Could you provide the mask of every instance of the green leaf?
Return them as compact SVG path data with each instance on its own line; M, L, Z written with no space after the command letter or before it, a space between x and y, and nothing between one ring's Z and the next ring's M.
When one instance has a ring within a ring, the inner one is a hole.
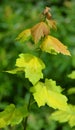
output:
M57 108L61 110L66 110L68 108L67 103L67 97L62 94L61 93L62 90L60 86L56 86L55 80L54 82L52 79L47 79L46 78L45 83L39 82L30 89L30 90L33 94L34 98L37 103L39 107L42 106L44 106L46 104L51 107L55 109L57 109Z
M29 29L27 29L23 31L18 35L19 36L15 39L18 40L21 42L24 42L30 39L31 35L31 30Z
M12 116L11 121L11 126L18 124L22 121L24 117L28 116L28 114L27 107L25 106L23 106L19 108L16 108Z
M42 68L43 70L45 67L45 65L42 60L35 56L30 54L20 54L19 56L21 57L17 59L16 62L16 66L19 67L23 67L24 69L26 79L27 77L31 83L34 84L40 80L40 78L43 78Z
M71 87L73 88L68 89L67 93L70 95L71 94L75 94L75 87Z
M68 76L69 78L74 79L75 79L75 71L72 71Z
M50 119L51 119L61 122L61 123L68 122L71 127L75 126L75 106L71 105L69 105L69 109L65 110L67 111L63 111L59 110L54 112L50 115Z
M5 126L10 124L10 120L13 112L14 112L15 108L16 107L12 104L8 106L7 107L4 111L0 112L0 128L6 127Z
M20 123L23 119L25 117L28 115L27 107L26 106L18 107L20 108L15 108L15 105L13 104L11 104L8 106L7 107L4 111L0 112L0 128L4 128L5 126L10 125L12 126Z

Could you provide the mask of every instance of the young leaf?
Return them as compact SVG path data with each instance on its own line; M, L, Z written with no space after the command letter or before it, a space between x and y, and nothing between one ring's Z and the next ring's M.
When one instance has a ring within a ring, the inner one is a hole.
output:
M48 35L42 43L41 45L41 49L46 52L51 53L52 53L52 51L56 52L57 53L61 53L65 55L70 55L70 52L68 51L66 46L62 44L59 40L53 37Z
M32 87L30 91L34 93L33 94L34 98L37 103L39 107L42 106L44 106L46 104L51 107L55 109L57 109L57 108L61 110L66 110L67 108L67 97L62 94L61 95L61 90L63 90L59 87L61 86L56 86L56 85L55 81L51 80L50 78L50 80L46 79L45 82L46 83L39 82L35 85Z
M71 127L75 126L75 106L71 105L69 105L69 109L68 109L65 111L58 110L58 111L53 112L50 116L51 119L61 122L61 123L68 122Z
M72 71L71 74L68 75L69 78L74 79L75 79L75 71Z
M40 80L40 78L43 78L42 68L43 70L45 67L45 65L42 60L37 57L30 54L22 54L21 53L20 58L19 57L16 61L16 66L19 67L23 67L24 68L25 76L25 77L29 79L32 84L34 84Z
M46 7L43 12L43 14L46 18L50 20L52 17L51 12L50 14L51 8L50 7Z
M24 42L28 40L31 36L31 30L29 29L27 29L23 31L18 35L19 36L15 39L20 41L23 42Z
M38 43L41 38L48 35L49 33L49 29L46 23L45 22L41 22L31 28L31 32L33 39L35 43Z

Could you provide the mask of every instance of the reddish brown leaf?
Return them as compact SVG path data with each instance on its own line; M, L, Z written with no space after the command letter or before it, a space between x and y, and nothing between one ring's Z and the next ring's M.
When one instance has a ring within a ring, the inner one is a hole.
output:
M41 22L37 24L31 28L31 32L33 39L35 43L38 43L41 38L48 35L49 33L49 29L46 23L45 22Z
M51 13L50 12L51 9L48 7L47 6L43 12L43 15L48 19L50 20L52 17Z
M45 16L48 12L49 14L50 9L51 11L50 7L46 7L43 12L43 13Z

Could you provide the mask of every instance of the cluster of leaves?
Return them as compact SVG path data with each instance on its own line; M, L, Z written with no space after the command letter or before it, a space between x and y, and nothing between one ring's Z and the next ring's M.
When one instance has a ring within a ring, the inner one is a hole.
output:
M59 112L61 111L65 113L68 112L68 115L69 113L71 117L72 116L71 109L68 105L67 102L67 97L65 95L61 94L62 90L62 88L61 87L56 85L56 82L51 79L45 79L45 84L44 82L40 82L40 79L43 78L43 74L42 71L45 67L45 65L41 59L32 54L27 53L25 53L20 54L18 59L16 61L16 67L14 70L6 71L9 73L15 74L19 71L21 71L25 72L25 78L28 78L29 80L33 85L33 87L31 87L30 92L32 92L33 96L39 107L42 106L44 106L46 104L50 107L55 108L53 109L58 109ZM44 12L49 17L46 17L46 21L45 22L41 22L34 26L30 29L25 30L21 33L19 35L16 39L19 40L24 43L25 41L32 40L36 46L37 49L41 49L43 51L53 54L61 53L65 55L69 55L70 57L70 52L68 51L66 46L62 44L59 40L51 36L50 35L50 31L51 27L55 27L55 23L53 20L53 23L51 17L50 19L51 14L49 13L49 9L47 6ZM73 126L75 125L74 121L75 119L75 117L74 116L70 122L68 117L65 121L69 121L70 125ZM9 123L9 120L4 126L4 122L0 127L5 127L5 125L9 125L9 124L13 125L12 121L12 117ZM60 118L55 118L55 117L59 117L62 115L58 116L59 114L56 116L55 116L56 112L52 114L52 118L56 119L60 121ZM19 116L19 120L22 120L24 117L21 116L21 119ZM47 21L49 22L50 20L50 27L47 23ZM21 122L19 121L18 121L14 123L17 124L17 122ZM27 111L25 115L26 117L27 113ZM3 117L3 116L1 118L5 119ZM62 118L62 122L64 122L63 120ZM3 112L4 113L6 110ZM5 117L6 119L6 116Z
M68 51L66 46L62 44L59 40L47 34L49 34L50 33L48 25L44 22L41 22L39 23L30 29L28 29L24 31L20 34L19 35L17 38L17 40L21 40L21 42L24 42L29 39L32 38L35 44L38 44L36 43L40 44L38 43L43 37L43 41L42 39L41 44L40 46L41 50L52 54L53 51L55 53L53 54L60 53L61 53L65 55L70 55L70 52Z
M2 31L3 29L2 33L0 33L1 46L0 47L0 52L1 57L0 58L1 64L0 64L2 69L10 68L13 64L14 61L12 59L13 56L15 60L15 55L17 58L18 53L22 51L25 52L23 51L27 51L26 45L25 43L25 47L20 46L24 44L17 44L17 48L13 40L16 34L22 30L22 28L33 25L35 24L37 20L38 10L41 10L44 5L44 3L39 1L37 2L34 1L36 0L33 0L33 4L26 2L24 5L24 1L18 1L16 0L14 4L16 8L15 9L15 13L12 11L14 11L14 7L12 2L5 2L4 6L0 7L1 15L0 13L1 18L1 22L0 27ZM54 3L60 3L56 1L51 0L52 4L53 4L52 9L54 12L54 16L59 24L58 25L58 29L57 33L52 32L54 33L52 34L56 36L69 46L70 50L71 50L72 56L71 58L64 57L59 55L55 56L49 55L47 53L42 56L45 58L43 58L47 66L46 65L45 72L46 76L50 78L53 77L58 79L61 83L61 84L65 84L64 75L66 75L66 74L68 70L68 74L72 69L73 68L74 70L75 64L75 57L74 42L75 36L74 38L75 31L73 27L73 26L75 23L74 15L73 15L75 11L74 3L75 3L73 0L68 2L69 1L65 2L64 3L65 6L61 6L61 8L57 8L57 6L53 6L56 4ZM13 80L11 80L7 74L0 74L1 83L0 88L0 100L4 99L2 102L7 101L5 102L10 102L6 97L10 96L9 100L10 99L11 101L11 97L12 97L14 101L14 96L16 95L19 97L22 91L22 82L19 81L19 78L18 80L19 82L16 83L17 80L14 77L16 76L12 76ZM54 39L56 40L55 38L51 36L49 34L48 38L49 39L45 38L46 41L50 41L46 50L45 50L46 52L55 54L63 50L59 50L53 43ZM26 41L30 39L30 37L32 37L31 39L37 39L33 37L28 34L31 33L30 29L28 29L28 33L22 33L24 35L21 40ZM18 88L18 90L16 94L15 95L14 91L12 95L12 90L15 88L11 86L19 87ZM5 107L6 103L2 105L2 103L1 102L0 106L2 109ZM21 68L21 67L17 67L18 71L15 69L13 73L17 73L15 72L16 70L18 72ZM27 67L25 70L21 70L25 72L25 76L26 78L26 73ZM43 45L39 47L44 51ZM70 89L69 92L73 93L74 87L72 91L72 88L70 92ZM37 4L36 8L32 5L35 5L36 2ZM18 103L19 101L20 103L20 98L16 98L17 100L19 99ZM53 47L57 48L56 52ZM69 86L68 82L66 86L66 87ZM28 43L31 48L31 46L28 42L27 45ZM72 61L72 62L69 60L70 58ZM51 46L50 50L48 47L50 47ZM15 82L13 85L12 82ZM49 6L49 2L48 0L48 4ZM16 26L16 30L15 32L15 28ZM43 32L42 35L43 36L44 36ZM27 9L27 10L24 9L28 8ZM3 9L4 11L4 12L2 11ZM2 20L5 19L5 21ZM27 30L23 31L26 32L26 31ZM27 79L29 77L28 75ZM6 16L9 15L8 17ZM34 32L33 35L35 34ZM25 36L28 35L30 36ZM15 50L18 49L17 51ZM22 9L21 7L22 5ZM47 55L47 59L46 57ZM58 58L58 62L57 60ZM55 74L56 72L56 76ZM63 79L62 77L63 75Z
M52 113L51 117L49 118L51 118L62 123L69 121L67 122L69 123L71 127L75 126L75 105L69 105L68 107L70 108L66 110L68 111L57 110L56 112ZM70 87L72 88L68 89L68 94L71 95L71 94L75 94L75 87ZM72 71L72 73L67 76L70 78L75 79L75 71Z

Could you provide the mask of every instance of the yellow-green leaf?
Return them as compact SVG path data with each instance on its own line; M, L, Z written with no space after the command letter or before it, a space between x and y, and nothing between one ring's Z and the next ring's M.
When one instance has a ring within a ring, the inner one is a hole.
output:
M11 74L15 74L20 71L24 71L24 68L20 67L22 68L16 68L12 70L4 71Z
M49 29L46 23L45 22L41 22L37 24L31 28L31 32L33 39L35 43L38 43L41 38L48 35L49 33Z
M24 68L25 76L25 77L29 79L32 84L34 84L40 80L40 78L43 78L43 74L42 71L45 67L45 65L42 60L35 56L31 54L22 54L21 53L20 58L19 57L16 61L16 66L19 67L23 67Z
M31 37L31 33L30 29L27 29L23 31L17 36L16 40L20 40L21 42L25 42L26 41Z
M61 53L65 55L70 55L70 52L68 51L66 46L64 45L56 38L48 35L44 40L41 45L41 49L46 52L51 53L56 53L54 54L58 53Z
M58 110L58 111L53 112L50 116L51 119L61 122L61 123L68 122L71 127L75 126L75 106L71 105L67 106L70 108L65 111Z
M49 87L50 89L51 90L56 92L60 92L59 93L63 91L63 89L59 86L56 85L56 81L55 81L51 79L45 79L45 86Z
M11 126L17 125L18 124L22 121L24 117L28 116L28 112L26 104L25 106L21 106L21 107L15 109L14 113L12 115L11 120L10 118L11 122Z
M20 108L15 108L15 105L13 104L9 104L11 105L8 105L4 111L0 112L0 128L3 128L8 125L12 125L11 126L19 124L23 119L25 117L28 115L27 106L26 105L24 106L18 107Z
M57 108L61 110L66 110L68 106L67 105L67 97L62 94L61 95L61 90L63 90L59 87L61 86L56 86L56 85L55 81L54 81L50 79L51 80L46 79L45 82L46 83L39 82L31 88L31 92L33 92L33 94L34 98L37 103L39 107L42 106L44 106L46 104L51 107L55 109L57 109Z
M6 127L5 126L10 124L10 120L11 116L14 111L15 107L12 103L11 105L8 106L4 111L0 112L0 128Z

